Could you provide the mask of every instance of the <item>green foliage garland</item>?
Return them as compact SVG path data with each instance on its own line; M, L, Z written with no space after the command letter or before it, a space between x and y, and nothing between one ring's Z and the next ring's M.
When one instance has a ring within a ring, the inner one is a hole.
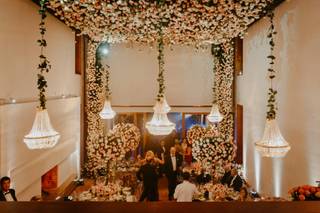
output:
M41 33L41 38L37 40L38 43L41 48L41 52L39 58L40 58L40 62L38 66L39 73L37 75L38 78L37 83L37 87L39 91L39 98L40 106L38 106L42 109L46 109L46 99L45 92L48 85L47 86L47 81L45 78L44 73L48 73L51 68L50 62L44 54L44 49L47 45L47 42L44 37L46 32L45 22L46 16L47 18L46 11L47 0L40 0L40 5L41 7L39 11L40 17L41 15L41 20L39 25L40 35Z
M160 101L160 99L164 97L165 86L164 83L164 50L163 33L161 27L160 28L159 32L158 45L158 58L157 56L159 68L159 72L157 80L159 84L159 89L157 97L157 100Z
M268 91L268 103L267 105L268 109L267 114L267 118L268 120L275 119L276 117L276 109L277 111L276 104L276 98L277 92L278 91L273 88L273 80L276 76L275 77L276 72L273 67L275 62L276 57L273 55L275 45L274 40L274 35L278 34L275 30L274 21L274 13L272 10L268 15L268 16L270 20L270 27L269 29L268 36L266 36L270 39L269 43L270 47L270 53L271 54L266 57L270 60L269 64L270 66L268 69L268 77L270 80L270 87Z

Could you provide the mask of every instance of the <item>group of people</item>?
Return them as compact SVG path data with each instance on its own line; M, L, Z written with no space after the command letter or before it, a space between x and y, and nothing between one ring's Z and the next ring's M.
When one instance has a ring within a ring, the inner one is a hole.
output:
M140 161L140 168L137 173L137 177L143 184L143 190L139 200L142 201L146 200L151 201L159 201L158 183L158 179L164 175L167 179L168 185L168 199L186 202L191 201L198 192L196 185L192 182L196 182L200 184L204 184L212 181L210 175L202 173L196 177L196 181L190 181L190 176L194 177L194 174L184 171L183 173L183 165L190 165L192 159L192 155L190 160L188 154L183 155L177 151L180 148L176 146L171 146L168 153L163 141L160 144L160 148L155 154L152 150L147 151L144 159ZM226 167L224 175L218 182L222 184L234 189L234 190L239 192L240 197L239 199L245 200L249 194L244 186L246 182L240 177L236 168Z
M143 182L143 191L140 197L140 202L146 199L149 201L155 201L159 200L158 183L158 178L164 174L167 178L168 182L168 200L174 200L174 194L178 181L177 182L178 175L181 172L183 159L181 155L176 152L176 147L171 147L168 155L164 150L159 153L160 158L155 156L154 152L150 150L146 152L145 159L141 160L141 166L137 174L137 179Z

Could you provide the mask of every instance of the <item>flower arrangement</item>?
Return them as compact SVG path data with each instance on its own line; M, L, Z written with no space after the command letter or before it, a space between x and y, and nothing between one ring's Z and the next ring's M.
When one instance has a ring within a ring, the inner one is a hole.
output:
M220 137L205 137L197 140L192 143L192 155L195 160L203 164L203 165L207 164L211 164L212 165L221 162L228 163L232 162L234 158L235 148L235 147L232 142L226 142Z
M139 128L137 127L133 124L129 123L120 123L116 125L115 125L112 131L117 135L119 135L121 139L121 143L125 152L134 151L138 146L140 142L141 136Z
M125 150L121 136L112 131L109 131L105 138L105 149L104 153L107 160L115 161L119 161L123 159L124 159L126 151Z
M205 128L199 125L194 125L194 126L190 128L187 132L187 140L190 145L191 143L192 145L193 141L199 140L199 139L204 137L205 135Z
M208 125L205 130L205 131L204 137L216 137L220 136L220 134L217 126L213 125Z
M296 201L309 201L320 200L320 187L318 187L307 185L302 185L304 186L300 186L292 188L288 193L291 200Z
M99 41L105 39L109 42L136 42L148 44L153 44L157 41L158 35L158 25L160 21L164 27L164 40L166 44L186 44L191 45L197 43L203 44L208 43L222 43L244 33L250 24L261 17L265 12L267 7L274 2L271 0L241 0L237 1L233 0L228 1L208 0L181 0L177 1L149 0L112 0L96 1L74 0L50 0L50 7L61 20L71 27L78 30L83 34L87 34L91 38Z
M208 192L212 195L208 198L212 201L224 201L227 199L225 198L230 198L234 200L236 200L239 194L239 193L232 188L230 188L222 184L216 184L208 183L206 184L200 188L200 191L203 192L207 191Z

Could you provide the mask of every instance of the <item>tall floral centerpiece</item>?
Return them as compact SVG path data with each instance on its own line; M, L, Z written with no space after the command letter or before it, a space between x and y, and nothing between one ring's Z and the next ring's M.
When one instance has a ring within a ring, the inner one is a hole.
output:
M46 96L45 94L47 86L47 81L45 78L45 74L49 72L51 68L50 62L45 55L44 51L47 46L47 42L45 39L46 28L45 25L46 13L48 1L46 0L40 0L40 8L39 12L41 19L39 27L41 38L37 40L38 43L41 49L39 57L40 61L38 68L39 72L37 75L38 78L37 83L37 87L39 91L39 106L37 107L35 119L31 130L28 134L24 136L24 141L29 149L42 149L51 148L55 146L60 138L60 134L56 131L52 127L46 106Z

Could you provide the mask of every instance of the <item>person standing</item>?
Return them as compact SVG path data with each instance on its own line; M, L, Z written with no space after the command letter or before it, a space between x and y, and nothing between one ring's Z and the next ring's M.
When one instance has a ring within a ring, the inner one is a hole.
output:
M5 176L6 177L2 177L0 181L1 185L0 196L0 201L17 201L17 199L15 195L15 190L10 188L11 181L9 177Z
M143 201L147 198L148 201L158 201L159 199L158 186L158 179L157 164L161 164L165 163L161 160L157 158L155 158L154 154L152 151L148 151L146 154L145 160L142 161L142 165L139 170L137 174L137 176L138 180L143 181L143 191L140 197L139 202Z
M164 161L166 156L167 156L168 153L166 148L165 145L165 141L161 140L163 141L160 141L160 146L158 150L158 153L157 154L160 159ZM162 177L164 172L164 165L160 165L159 168L159 177Z
M180 154L176 153L176 151L175 147L171 147L170 150L170 155L168 155L165 159L165 172L168 182L168 193L169 200L173 200L173 197L175 189L177 185L177 177L181 169L182 161L183 163L183 158Z
M183 182L176 187L174 194L174 198L177 199L177 202L192 202L194 195L199 194L198 189L197 191L196 185L190 182L190 173L188 172L184 172L182 176L183 176Z

